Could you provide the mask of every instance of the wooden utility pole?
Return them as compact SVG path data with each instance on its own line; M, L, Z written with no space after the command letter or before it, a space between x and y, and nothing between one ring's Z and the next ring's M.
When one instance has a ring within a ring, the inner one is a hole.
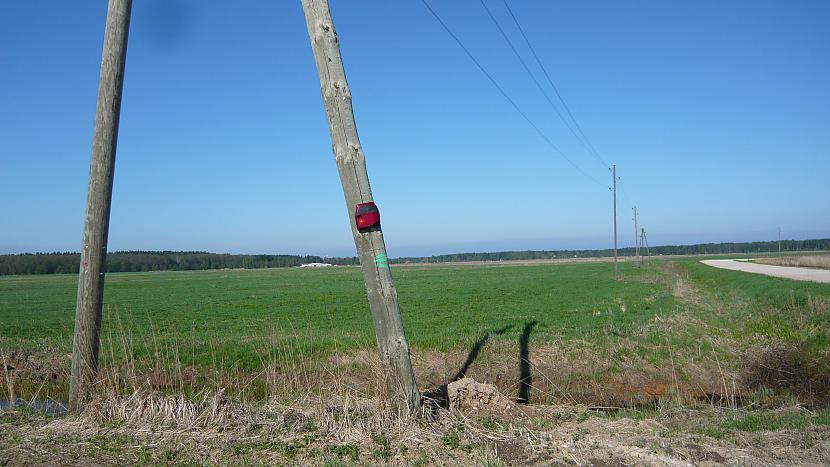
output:
M650 252L649 250L647 238L644 228L641 231L641 244L646 250L646 255L650 257ZM642 262L642 255L641 257L641 264Z
M346 79L337 36L331 16L327 0L301 0L321 85L321 91L328 119L334 154L344 192L353 235L363 272L369 302L376 332L376 338L390 399L399 414L413 412L418 408L420 400L400 312L399 304L389 265L383 236L379 225L367 231L359 230L353 218L357 205L373 201L363 150L359 141L352 106L352 97Z
M634 236L635 242L635 257L639 262L640 258L640 253L639 249L640 249L638 222L638 215L636 206L633 207L634 215L634 226L635 238Z
M89 180L77 298L69 399L69 409L74 412L82 409L89 397L97 370L102 309L108 233L118 129L132 0L110 0L107 15L99 83Z
M781 229L782 228L778 227L778 256L780 257L782 252L781 249Z
M617 260L618 262L617 243L617 202L616 183L617 179L616 172L616 165L614 164L612 169L613 185L613 199L614 221L614 273L616 278L618 274L618 267Z

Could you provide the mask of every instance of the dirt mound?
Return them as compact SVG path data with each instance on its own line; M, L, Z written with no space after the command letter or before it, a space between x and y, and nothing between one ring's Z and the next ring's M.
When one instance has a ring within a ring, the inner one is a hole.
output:
M447 386L448 399L450 408L461 409L485 409L501 411L511 410L516 405L508 398L499 392L495 385L478 382L471 378L466 377L450 383Z

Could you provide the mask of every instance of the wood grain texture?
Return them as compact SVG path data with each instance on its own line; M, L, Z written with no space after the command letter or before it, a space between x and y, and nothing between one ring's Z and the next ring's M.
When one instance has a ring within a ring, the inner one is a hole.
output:
M362 268L368 298L376 332L377 343L386 379L389 399L395 409L401 414L414 411L418 408L420 399L411 363L409 346L405 337L397 295L388 262L383 235L379 228L369 232L358 232L353 218L355 206L359 203L373 201L364 155L358 136L352 108L352 97L347 82L340 52L338 39L332 20L327 0L302 0L309 35L321 84L321 91L328 119L334 154L344 192L347 210L355 243Z
M109 0L101 66L85 217L75 321L69 400L69 410L75 412L81 410L88 398L97 371L107 245L114 169L121 101L132 0Z

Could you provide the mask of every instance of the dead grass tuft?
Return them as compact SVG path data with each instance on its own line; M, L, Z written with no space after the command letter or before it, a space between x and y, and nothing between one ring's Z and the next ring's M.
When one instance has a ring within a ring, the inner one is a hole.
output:
M758 345L748 350L743 357L744 366L741 375L741 380L746 387L757 390L771 390L781 395L794 397L801 403L811 407L822 407L830 404L830 362L827 353L812 356L804 343L792 344L777 343L770 345Z
M161 427L181 429L199 429L210 428L221 430L251 423L243 405L231 402L224 395L224 391L206 391L191 398L186 398L183 394L175 395L165 395L145 389L140 389L127 397L119 397L113 394L108 397L99 397L88 404L83 415L98 421L121 423L140 430L149 430Z

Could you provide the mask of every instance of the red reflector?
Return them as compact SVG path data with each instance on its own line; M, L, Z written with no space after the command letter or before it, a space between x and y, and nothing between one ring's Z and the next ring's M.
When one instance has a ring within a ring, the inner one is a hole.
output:
M375 202L368 202L366 203L361 203L356 206L355 213L355 221L358 231L363 232L370 230L375 227L379 227L380 223L380 214Z

